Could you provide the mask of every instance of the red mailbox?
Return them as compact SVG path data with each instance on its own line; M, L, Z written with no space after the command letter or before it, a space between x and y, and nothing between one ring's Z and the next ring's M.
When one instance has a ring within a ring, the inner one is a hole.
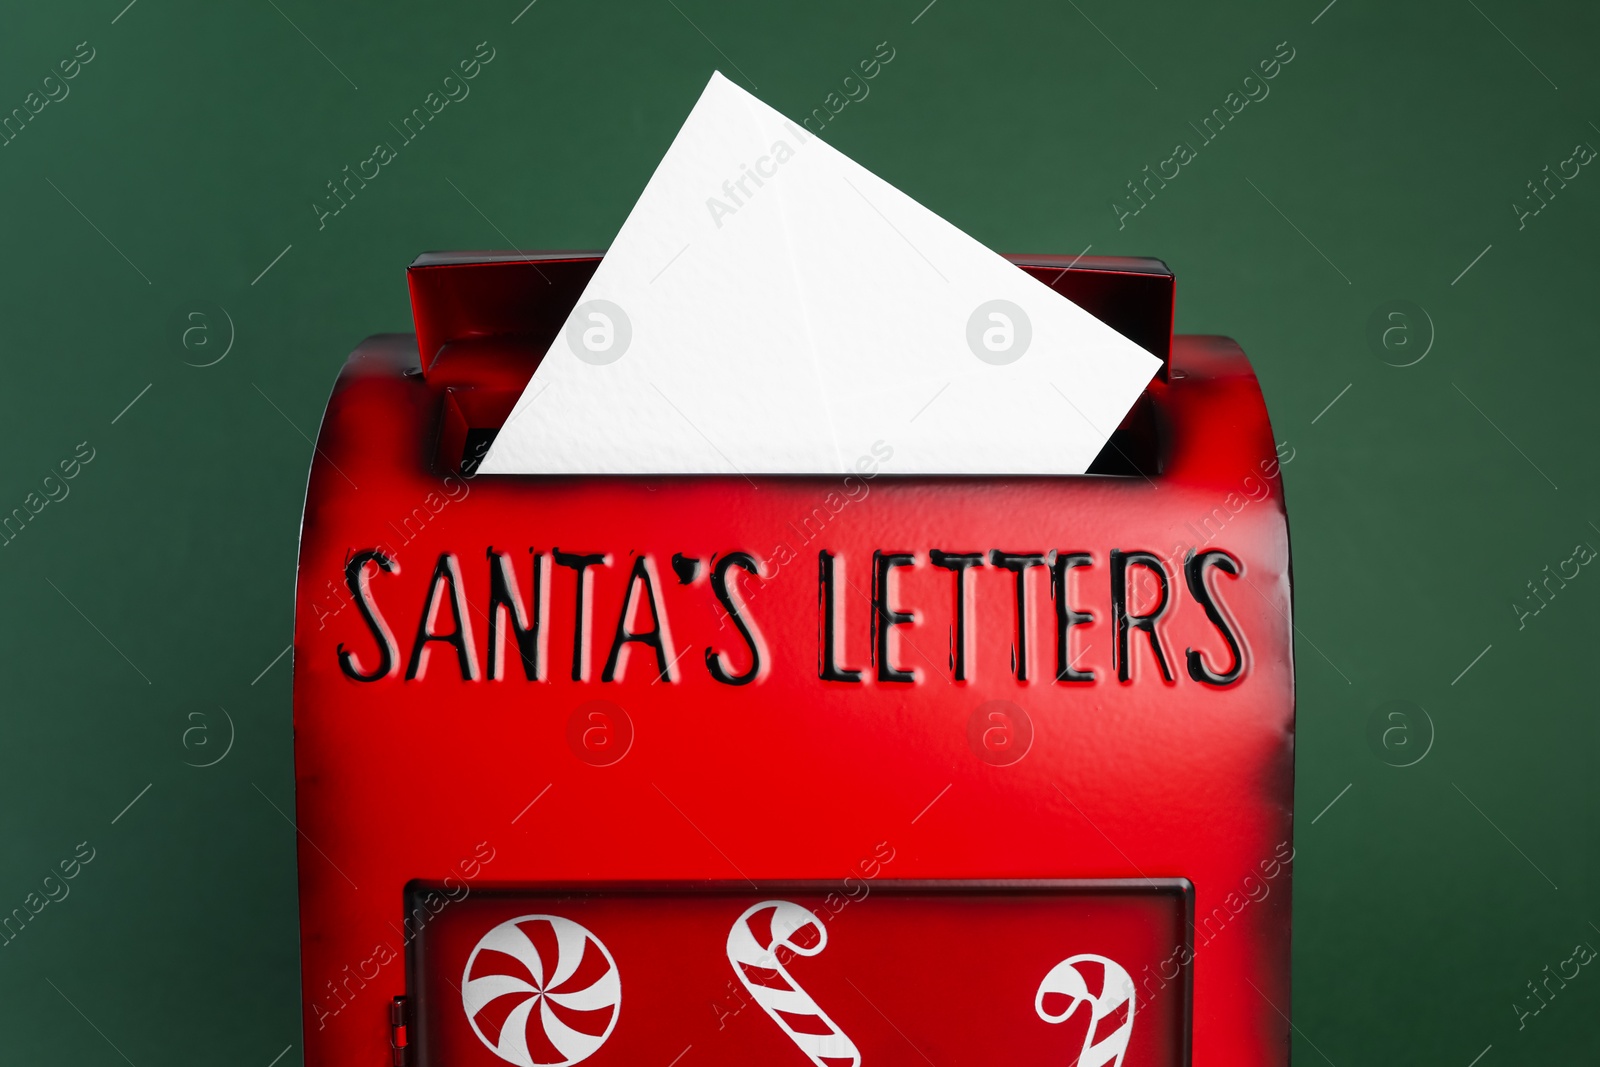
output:
M409 270L416 334L372 337L353 353L333 389L311 468L298 573L294 699L306 1063L312 1066L870 1064L1278 1067L1288 1062L1293 689L1290 562L1278 456L1254 373L1233 341L1171 334L1173 277L1158 261L1032 257L1013 261L1164 360L1162 372L1084 477L915 477L895 474L892 441L880 441L848 477L473 477L475 467L599 262L597 255L424 255Z

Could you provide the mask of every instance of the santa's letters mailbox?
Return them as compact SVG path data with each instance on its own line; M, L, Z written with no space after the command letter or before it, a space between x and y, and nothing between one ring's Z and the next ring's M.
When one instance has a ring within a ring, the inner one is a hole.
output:
M1162 359L1164 366L1087 476L914 477L896 473L893 440L879 441L848 476L473 476L479 461L596 267L597 255L424 255L409 270L416 334L372 337L349 357L328 404L310 473L298 579L294 695L306 1063L311 1067L561 1065L994 1065L1282 1067L1288 1056L1293 687L1290 564L1278 452L1251 366L1229 339L1172 335L1173 277L1159 261L1017 257L1015 263Z

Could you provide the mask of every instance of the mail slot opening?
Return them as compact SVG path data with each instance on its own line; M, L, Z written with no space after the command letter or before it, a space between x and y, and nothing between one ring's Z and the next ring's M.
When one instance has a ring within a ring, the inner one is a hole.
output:
M519 397L517 392L492 389L445 389L436 468L442 473L456 473L471 479ZM1159 424L1155 414L1155 404L1148 391L1143 394L1087 470L1086 475L1130 478L1151 477L1160 474Z
M428 385L443 390L437 469L472 476L596 269L602 255L589 253L453 252L419 255L408 271L422 374ZM1161 360L1161 370L1085 473L1090 475L1135 478L1159 474L1162 451L1152 393L1164 388L1170 356L1174 290L1172 274L1160 260L1106 257L1012 256L1019 268L1073 301Z

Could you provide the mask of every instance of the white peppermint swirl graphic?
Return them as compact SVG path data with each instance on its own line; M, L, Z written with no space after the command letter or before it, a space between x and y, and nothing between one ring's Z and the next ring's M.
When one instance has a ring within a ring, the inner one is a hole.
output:
M563 1067L580 1062L597 1052L614 1029L619 1014L621 990L618 969L608 950L592 932L570 919L549 915L526 915L500 923L482 936L466 963L462 985L463 1008L475 1033L496 1056L519 1067Z

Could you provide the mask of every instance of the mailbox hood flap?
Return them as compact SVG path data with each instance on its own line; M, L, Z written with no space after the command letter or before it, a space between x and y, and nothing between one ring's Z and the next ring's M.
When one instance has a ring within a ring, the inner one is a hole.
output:
M680 130L485 457L480 474L847 474L880 443L892 445L896 474L1082 474L1162 364L1144 349L716 73Z

